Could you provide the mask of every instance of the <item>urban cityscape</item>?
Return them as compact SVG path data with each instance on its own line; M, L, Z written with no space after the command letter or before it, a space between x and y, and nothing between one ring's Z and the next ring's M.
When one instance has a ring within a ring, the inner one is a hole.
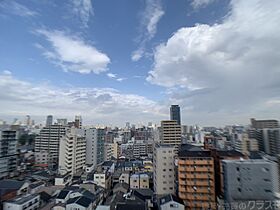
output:
M49 0L0 0L0 206L0 210L275 210L280 209L280 58L280 11L280 0L134 0L63 0L59 1Z

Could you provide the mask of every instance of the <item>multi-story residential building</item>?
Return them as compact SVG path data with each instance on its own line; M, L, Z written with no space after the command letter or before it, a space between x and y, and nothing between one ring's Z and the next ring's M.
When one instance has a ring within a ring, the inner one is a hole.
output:
M18 135L17 131L6 129L4 130L0 130L0 179L3 178L13 176L16 170L17 166L17 141Z
M153 168L154 172L153 176L154 190L155 194L159 195L168 194L174 194L175 192L175 162L174 164L175 159L174 158L176 154L176 150L175 146L169 145L164 145L156 144L154 148L153 157Z
M113 143L107 142L104 143L104 161L112 160L111 159L112 157L116 159L118 159L120 150L119 148L119 144L115 141Z
M82 171L85 166L86 152L86 142L84 134L84 130L71 127L73 128L67 129L65 136L62 137L60 141L59 156L59 165L58 170L61 175L63 175L69 173L72 175L74 175Z
M262 129L256 130L256 139L257 139L260 146L259 150L264 152L270 155L276 155L280 154L280 128L264 128L266 129Z
M178 122L176 123L179 125L181 125L181 120L180 109L179 105L171 105L170 110L170 120L174 120Z
M48 152L46 151L41 151L39 152L35 152L35 165L33 166L42 167L48 167Z
M112 176L108 171L109 170L104 170L98 169L94 174L94 183L98 186L100 186L107 190L111 188L111 184Z
M59 148L60 138L65 135L66 126L55 124L43 128L40 132L38 136L36 136L35 141L35 152L47 151L48 155L48 161L49 167L53 167L55 168L57 167L59 152Z
M224 173L224 197L225 203L247 202L259 200L272 201L279 199L278 167L277 163L268 160L258 159L250 159L246 160L224 160L222 161Z
M194 151L180 150L178 156L178 177L179 185L178 192L179 196L184 202L186 209L216 209L215 184L214 164L214 160L211 156L211 152L206 150L204 151Z
M85 128L86 147L86 164L91 164L95 166L98 164L102 163L104 160L104 139L105 133L104 129L98 128L87 128L86 130Z
M161 121L160 134L160 140L161 144L165 144L172 145L176 146L178 148L181 143L181 126L177 124L177 121L175 120L163 120L165 121Z
M151 141L142 141L138 140L137 142L133 144L133 157L136 157L147 156L147 154L152 154L153 150L153 142Z
M3 210L30 210L39 209L40 205L40 195L38 194L28 194L23 196L17 197L12 200L4 202L3 206Z
M253 117L251 120L251 124L252 128L257 129L272 128L279 128L279 122L276 120L255 120Z
M248 138L248 134L243 134L241 139L236 141L234 146L235 150L240 152L246 155L249 155L251 151L255 151L254 152L259 150L258 143L258 141L257 140L252 138Z
M82 127L82 117L80 116L75 116L74 126L77 128L81 129Z
M149 189L149 176L146 174L140 173L142 174L132 174L130 177L130 189Z

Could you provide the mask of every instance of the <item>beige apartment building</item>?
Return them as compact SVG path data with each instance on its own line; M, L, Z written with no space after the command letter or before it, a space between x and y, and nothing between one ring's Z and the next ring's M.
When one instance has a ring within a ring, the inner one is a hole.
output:
M82 171L85 166L86 152L86 141L84 135L84 130L75 128L74 127L72 128L67 130L65 136L62 137L60 141L59 156L59 165L58 170L61 175L63 175L67 173L71 173L72 175L77 174L77 173Z
M154 148L153 159L153 165L154 177L153 175L154 183L154 190L155 194L159 195L170 194L174 194L175 192L175 169L174 158L176 154L176 147L171 145L157 144L156 144Z

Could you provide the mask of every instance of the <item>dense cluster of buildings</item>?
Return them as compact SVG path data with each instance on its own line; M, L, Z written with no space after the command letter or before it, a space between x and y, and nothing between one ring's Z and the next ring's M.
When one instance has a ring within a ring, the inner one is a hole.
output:
M57 119L54 123L53 116L49 115L44 126L38 128L28 115L24 125L0 125L0 199L1 209L33 209L71 210L84 209L113 210L132 209L137 210L160 209L168 210L179 209L276 209L280 208L280 128L277 120L259 120L251 119L251 126L227 126L223 128L210 127L188 126L181 124L180 107L173 104L170 108L170 119L162 120L158 126L150 123L146 126L135 126L128 123L122 128L115 127L83 126L81 116L76 116L74 120L69 122L65 119ZM21 135L27 132L37 132L34 144L19 147L18 140Z

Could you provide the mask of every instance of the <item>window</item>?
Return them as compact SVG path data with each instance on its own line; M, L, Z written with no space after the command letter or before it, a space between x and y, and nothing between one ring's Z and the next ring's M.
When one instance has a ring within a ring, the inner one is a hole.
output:
M239 167L236 167L236 170L239 171L240 171Z

